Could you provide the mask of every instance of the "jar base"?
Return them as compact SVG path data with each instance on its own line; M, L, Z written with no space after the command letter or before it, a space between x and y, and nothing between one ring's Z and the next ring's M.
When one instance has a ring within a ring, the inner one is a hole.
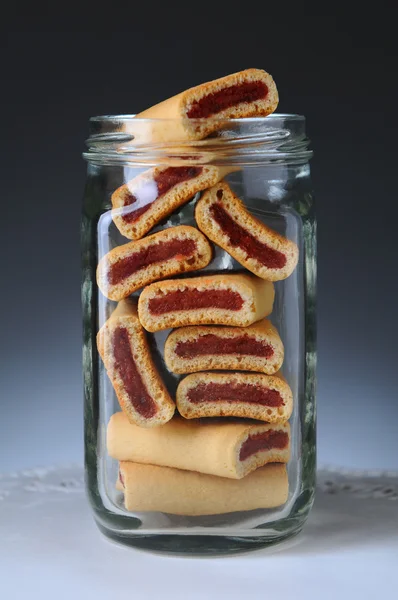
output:
M304 526L303 521L283 532L271 532L261 536L246 537L217 535L183 535L161 534L145 535L127 534L110 529L97 520L97 525L102 534L110 540L119 544L137 549L154 553L184 556L223 556L249 552L275 546L299 534Z

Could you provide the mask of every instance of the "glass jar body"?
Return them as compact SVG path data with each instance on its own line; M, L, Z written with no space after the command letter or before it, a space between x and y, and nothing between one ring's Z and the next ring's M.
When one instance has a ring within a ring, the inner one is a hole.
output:
M85 413L85 456L87 489L96 522L103 533L111 538L132 546L170 552L223 553L256 548L281 541L300 531L307 517L313 501L315 478L315 243L316 229L308 160L294 160L294 155L277 160L263 158L249 161L237 151L232 159L223 157L223 167L227 173L224 179L249 212L269 228L294 242L298 248L298 264L286 279L274 282L275 296L272 313L267 317L276 328L284 345L284 358L280 373L292 391L293 408L290 420L290 457L287 464L288 500L278 507L249 510L218 510L216 514L176 514L166 511L127 511L123 503L124 493L117 487L119 463L109 456L107 446L107 428L112 415L120 410L118 399L97 349L96 336L116 307L116 302L109 299L98 289L96 275L98 262L112 249L130 242L118 229L113 219L111 197L117 189L149 169L181 166L176 156L162 157L147 164L130 158L124 161L102 158L100 153L90 160L84 201L82 235L83 251L84 377ZM170 330L145 333L154 364L173 401L179 382L187 376L171 372L164 360L164 345ZM216 243L212 243L212 261L203 268L177 277L196 277L204 275L242 273L246 268ZM203 192L199 192L161 220L147 235L180 225L196 227L195 208ZM189 480L181 489L189 504ZM194 165L208 159L194 156ZM217 163L217 155L212 151L212 164ZM142 290L138 289L131 296L138 298Z

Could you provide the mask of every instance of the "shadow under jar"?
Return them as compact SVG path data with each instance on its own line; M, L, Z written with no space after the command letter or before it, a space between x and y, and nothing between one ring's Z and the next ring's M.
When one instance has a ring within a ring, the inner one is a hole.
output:
M230 553L262 547L281 541L301 531L313 502L315 478L315 317L316 229L310 178L308 141L303 116L278 114L263 118L220 121L217 133L202 141L162 142L163 120L136 119L128 115L91 118L87 153L88 169L82 225L83 262L85 449L87 491L97 525L106 536L128 545L157 551L205 554Z

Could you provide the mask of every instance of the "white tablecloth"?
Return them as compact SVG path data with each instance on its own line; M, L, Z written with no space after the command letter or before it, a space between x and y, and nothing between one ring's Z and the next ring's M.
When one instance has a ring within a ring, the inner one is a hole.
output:
M319 471L317 499L307 525L301 535L275 547L234 556L214 558L172 557L126 548L105 539L96 528L84 495L82 467L76 466L40 469L0 476L0 600L103 600L168 598L177 599L265 599L280 600L375 599L385 596L395 598L397 594L396 569L398 565L398 473L357 473L326 469Z

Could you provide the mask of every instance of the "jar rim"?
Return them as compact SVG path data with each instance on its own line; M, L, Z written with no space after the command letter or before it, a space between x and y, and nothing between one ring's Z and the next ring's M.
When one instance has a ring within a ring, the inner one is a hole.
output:
M270 122L271 120L282 119L297 121L305 121L305 116L300 114L292 113L279 113L275 112L265 117L249 117L229 119L223 118L212 117L212 121L216 121L240 123L252 123ZM89 123L93 122L122 121L126 120L127 121L134 120L134 122L177 122L181 120L178 118L146 118L138 117L134 114L120 114L112 115L109 114L105 115L100 115L89 117ZM202 123L207 121L207 118L197 118L195 119L190 119L190 122L194 122Z
M312 151L308 149L309 142L305 129L305 117L298 114L274 113L266 117L254 117L233 119L215 118L217 125L214 132L207 137L195 139L187 138L182 118L163 119L141 118L131 115L105 115L89 118L89 137L87 141L88 150L83 155L86 160L100 164L139 164L155 166L162 163L173 165L184 164L247 165L273 162L306 163L312 156ZM193 131L209 119L188 119Z

